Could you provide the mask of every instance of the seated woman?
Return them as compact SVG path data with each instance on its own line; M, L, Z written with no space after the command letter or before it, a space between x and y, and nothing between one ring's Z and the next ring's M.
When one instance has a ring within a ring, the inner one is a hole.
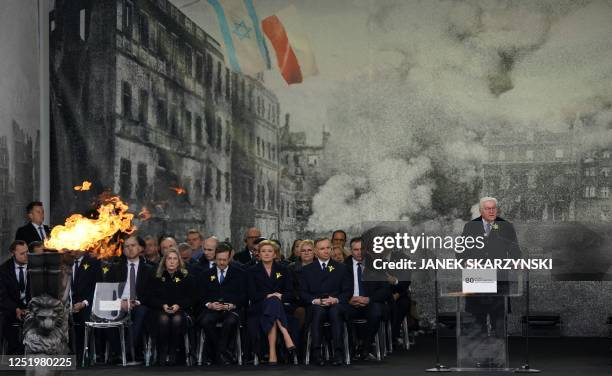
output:
M300 256L300 248L302 240L300 239L295 239L293 243L291 250L291 255L288 259L289 262L295 262L299 260Z
M260 262L255 265L248 270L249 278L248 290L251 304L250 311L252 326L258 332L253 334L258 337L258 333L263 333L267 336L269 349L269 365L275 365L278 361L276 348L277 332L281 332L290 359L295 359L295 345L288 330L288 323L284 303L290 303L294 300L292 274L285 266L275 261L275 256L279 251L277 243L266 240L259 243Z
M336 261L341 263L345 263L344 262L346 258L346 254L343 248L343 247L338 246L334 246L332 250L331 258Z
M177 249L173 247L166 250L151 284L151 291L146 297L145 303L151 310L152 321L150 331L157 341L159 360L160 365L173 365L176 361L176 353L186 329L186 312L191 308L193 300L196 295L192 278L186 269Z

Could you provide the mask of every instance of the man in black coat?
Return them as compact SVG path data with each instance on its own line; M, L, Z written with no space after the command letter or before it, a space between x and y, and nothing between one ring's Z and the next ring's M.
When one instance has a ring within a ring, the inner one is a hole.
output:
M123 248L123 256L119 262L112 265L107 277L107 281L119 283L119 297L124 301L122 309L127 309L129 303L133 338L129 339L139 354L139 348L143 342L142 334L144 325L145 318L149 310L148 307L141 303L146 297L150 290L151 281L155 274L155 269L151 264L147 263L142 255L146 244L142 238L134 235L128 238L125 242Z
M360 341L358 345L360 355L363 360L370 360L374 358L370 351L372 342L380 326L383 315L385 301L390 297L390 286L384 274L378 273L370 268L365 268L366 265L371 265L372 263L366 261L366 254L363 248L363 240L360 238L353 238L350 242L351 251L352 255L347 258L345 262L352 278L353 292L346 310L347 318L350 320L365 318L368 323L361 325Z
M50 236L50 231L49 227L43 224L44 218L44 212L43 203L36 201L28 204L26 208L26 213L29 219L28 223L18 229L15 236L15 240L22 240L29 244L35 241L40 241L42 242Z
M244 237L245 247L243 251L239 252L235 255L234 259L244 265L250 264L254 264L257 258L255 243L256 240L261 237L261 231L258 229L253 227L248 229Z
M208 364L213 354L216 360L222 364L227 365L233 362L233 357L227 346L235 337L240 324L240 313L246 305L247 295L247 277L245 271L230 262L231 245L222 241L217 247L215 257L216 266L201 274L198 280L198 287L200 291L200 298L199 303L202 311L197 320L199 324L204 330L206 337ZM221 335L217 335L216 324L221 323Z
M93 301L96 283L103 281L103 274L100 261L83 251L73 251L72 254L74 261L72 268L72 274L71 293L73 306L72 306L76 348L78 360L82 356L83 346L84 322L89 320Z
M479 236L484 237L484 245L483 249L473 248L467 249L457 257L465 259L480 259L484 260L505 259L519 259L521 255L516 233L512 224L497 216L497 200L492 197L485 197L480 200L479 208L481 216L470 221L465 224L462 235L465 237L470 236L475 238ZM512 277L508 270L497 270L497 293L493 296L472 296L466 298L465 311L471 313L483 328L487 327L487 323L492 326L493 331L501 333L503 327L504 307L504 295L509 293L509 281Z
M300 293L302 300L308 304L308 316L310 320L310 327L312 343L312 357L315 364L323 365L321 354L321 336L323 322L330 322L333 337L334 349L335 347L333 365L341 365L343 361L343 310L342 306L347 304L352 292L352 283L351 276L347 270L345 265L330 259L331 251L331 243L329 239L324 238L315 240L315 251L317 258L310 264L303 267L300 279Z
M2 311L4 319L3 326L3 332L8 343L7 354L16 354L23 353L23 345L19 339L18 331L14 324L22 323L25 316L28 303L30 299L30 285L28 275L28 251L27 244L22 240L16 240L10 245L9 250L12 257L5 262L0 267L0 288L4 293L0 302L0 307Z

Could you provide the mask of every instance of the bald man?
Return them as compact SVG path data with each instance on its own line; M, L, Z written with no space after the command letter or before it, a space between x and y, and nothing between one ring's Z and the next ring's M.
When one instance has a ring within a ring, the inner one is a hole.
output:
M251 263L255 259L256 255L255 244L255 240L261 237L261 231L254 227L248 229L245 235L244 239L245 245L245 249L235 255L234 259L239 262L245 265Z

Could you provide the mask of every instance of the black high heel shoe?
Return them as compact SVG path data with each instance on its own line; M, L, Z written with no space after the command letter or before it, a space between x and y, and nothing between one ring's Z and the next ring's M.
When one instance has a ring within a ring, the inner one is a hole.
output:
M288 362L286 363L292 363L295 365L299 364L298 363L297 350L296 346L291 346L293 347L287 348L287 356Z

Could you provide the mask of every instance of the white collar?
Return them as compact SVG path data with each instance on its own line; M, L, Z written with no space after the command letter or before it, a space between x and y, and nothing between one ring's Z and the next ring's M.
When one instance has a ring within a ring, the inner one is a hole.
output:
M19 264L13 259L14 265L16 270L17 269L20 267L23 267L25 271L26 269L27 271L28 264L21 265Z
M129 259L127 259L127 261L128 265L133 263L136 266L140 265L139 264L140 258L138 257L136 258L132 261Z
M320 266L321 268L323 265L323 263L327 264L325 265L328 266L331 260L331 258L325 261L322 260L317 257L318 262L319 260Z
M353 256L352 261L353 261L353 265L356 269L358 263L360 263L363 270L364 261L363 263L363 259L362 261L357 261Z

